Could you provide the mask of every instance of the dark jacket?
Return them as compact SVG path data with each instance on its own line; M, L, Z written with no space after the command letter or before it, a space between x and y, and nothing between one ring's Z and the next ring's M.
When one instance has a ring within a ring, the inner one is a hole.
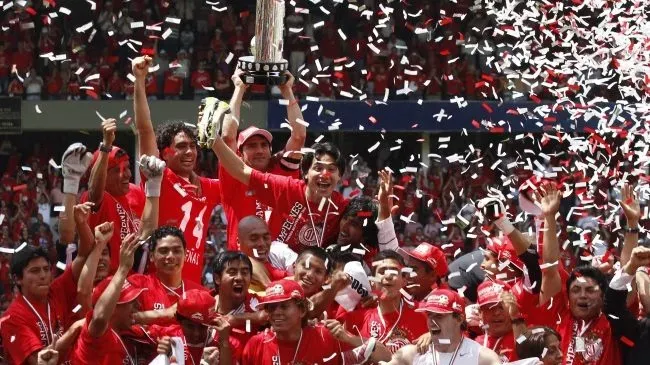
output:
M612 328L613 333L619 343L621 349L622 361L623 365L650 364L650 318L643 318L639 320L627 307L626 301L628 292L627 290L615 290L608 287L605 297L605 312Z

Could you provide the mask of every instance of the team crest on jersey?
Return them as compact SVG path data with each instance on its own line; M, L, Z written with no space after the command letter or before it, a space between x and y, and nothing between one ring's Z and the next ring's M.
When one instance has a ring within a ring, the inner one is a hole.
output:
M379 332L381 331L382 327L380 323L376 321L372 320L370 324L369 332L371 337L379 337Z
M395 328L393 332L392 332L387 340L385 340L385 345L391 353L395 353L401 348L411 343L407 338L405 333L399 328Z
M300 230L298 235L298 239L301 244L307 246L318 246L318 240L322 234L322 227L315 227L307 225L303 225Z
M582 354L583 358L585 362L597 362L601 357L604 351L604 345L601 338L596 336L597 335L593 333L585 338L585 346L584 350L585 350Z

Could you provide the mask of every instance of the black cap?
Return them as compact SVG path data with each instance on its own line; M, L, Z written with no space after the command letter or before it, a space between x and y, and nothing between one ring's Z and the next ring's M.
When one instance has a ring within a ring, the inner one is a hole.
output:
M28 266L29 262L37 258L42 257L49 262L49 257L47 251L43 248L34 246L30 244L25 244L21 249L17 251L12 255L11 264L11 273L16 276L22 276L24 268Z

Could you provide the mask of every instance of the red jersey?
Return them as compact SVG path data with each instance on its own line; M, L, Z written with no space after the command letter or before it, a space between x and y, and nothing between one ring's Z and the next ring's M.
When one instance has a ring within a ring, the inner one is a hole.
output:
M601 313L598 317L589 321L575 320L572 315L568 303L567 293L563 290L553 298L553 308L555 313L553 316L558 322L555 327L561 337L561 347L564 358L563 365L621 365L618 341L613 340L614 335L605 314Z
M218 347L219 339L218 333L213 329L210 330L205 346L187 343L181 326L175 323L174 325L162 327L162 326L153 325L148 328L148 334L153 338L157 339L164 336L175 337L179 337L183 339L184 357L184 363L188 365L200 365L203 353L205 347ZM243 352L243 344L231 336L229 338L229 342L231 349L231 364L237 364Z
M249 292L247 293L243 303L241 303L239 307L233 309L227 314L234 315L242 314L247 313L254 313L257 311L255 309L258 303L258 298L256 295ZM251 337L257 333L257 329L252 327L250 332L246 332L245 323L244 325L233 327L231 331L231 337L236 339L240 344L245 344L249 341ZM217 301L217 306L219 301L218 296L214 297Z
M382 315L379 311L379 307L371 308L363 308L342 314L337 318L344 323L347 330L354 334L360 334L362 338L375 337L389 349L393 353L408 344L413 343L423 334L428 332L427 322L427 318L425 314L416 311L402 301L401 309L388 313Z
M219 177L222 182L221 196L222 204L228 222L227 229L227 249L233 251L239 250L238 237L238 226L240 219L250 215L255 215L267 222L267 214L270 214L271 208L259 201L255 195L255 191L239 181L235 179L224 169L220 165L219 170ZM287 165L295 163L282 157L281 152L272 157L269 168L269 173L277 175L299 178L299 172L297 168L290 169Z
M487 347L497 353L497 354L503 363L513 362L519 360L515 348L515 341L513 333L510 332L504 336L498 338L487 334L479 336L474 340L483 346Z
M180 228L184 233L186 244L186 257L183 269L183 279L201 283L201 276L204 264L205 239L212 211L221 201L220 185L219 180L199 177L202 196L196 195L196 187L191 186L188 182L169 169L165 169L161 186L159 222L159 226L170 225Z
M162 283L158 277L153 274L135 274L128 277L129 282L139 287L145 287L149 289L145 291L138 297L141 311L156 310L161 310L172 306L177 303L186 290L197 289L207 291L204 287L190 280L183 280L182 285L178 288L171 288Z
M110 271L112 273L116 271L119 265L119 250L122 241L129 233L138 233L140 226L140 218L144 208L144 204L146 199L141 188L134 184L129 184L129 192L123 196L115 197L105 191L100 206L95 208L99 210L92 213L88 220L89 226L93 229L104 222L113 222L116 230L119 229L119 234L113 234L109 243L109 248L111 256ZM82 193L81 200L82 203L88 201L88 191Z
M69 266L60 277L55 278L50 287L47 304L30 302L20 294L12 303L3 316L0 327L0 332L3 346L7 355L8 364L23 364L31 354L51 344L53 334L60 337L71 324L74 314L72 310L76 305L76 296L77 286ZM60 363L66 362L68 357L61 359Z
M333 337L331 333L322 325L319 324L313 327L309 326L303 328L300 343L296 342L288 342L278 340L274 332L269 328L263 332L252 337L245 346L242 358L241 365L273 364L282 365L298 363L308 365L325 363L329 365L335 365L342 364L342 360L341 353L351 350L351 346L345 343L341 343Z
M304 180L264 173L253 170L250 179L249 188L261 203L274 207L269 220L269 228L274 239L285 243L296 252L301 252L305 247L314 246L326 247L335 242L339 232L340 215L346 208L348 201L339 192L334 191L329 199L323 203L306 202L306 184Z

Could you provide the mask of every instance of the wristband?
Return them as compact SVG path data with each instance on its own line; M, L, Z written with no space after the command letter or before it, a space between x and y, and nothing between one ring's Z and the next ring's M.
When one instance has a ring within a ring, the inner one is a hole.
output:
M112 150L112 146L104 144L102 141L99 145L99 149L101 152L110 153Z
M515 229L515 228L509 219L504 215L495 221L495 225L503 232L507 235L511 234Z
M628 233L633 234L637 234L641 231L640 230L638 226L633 228L629 227L626 227L625 230L626 235Z

